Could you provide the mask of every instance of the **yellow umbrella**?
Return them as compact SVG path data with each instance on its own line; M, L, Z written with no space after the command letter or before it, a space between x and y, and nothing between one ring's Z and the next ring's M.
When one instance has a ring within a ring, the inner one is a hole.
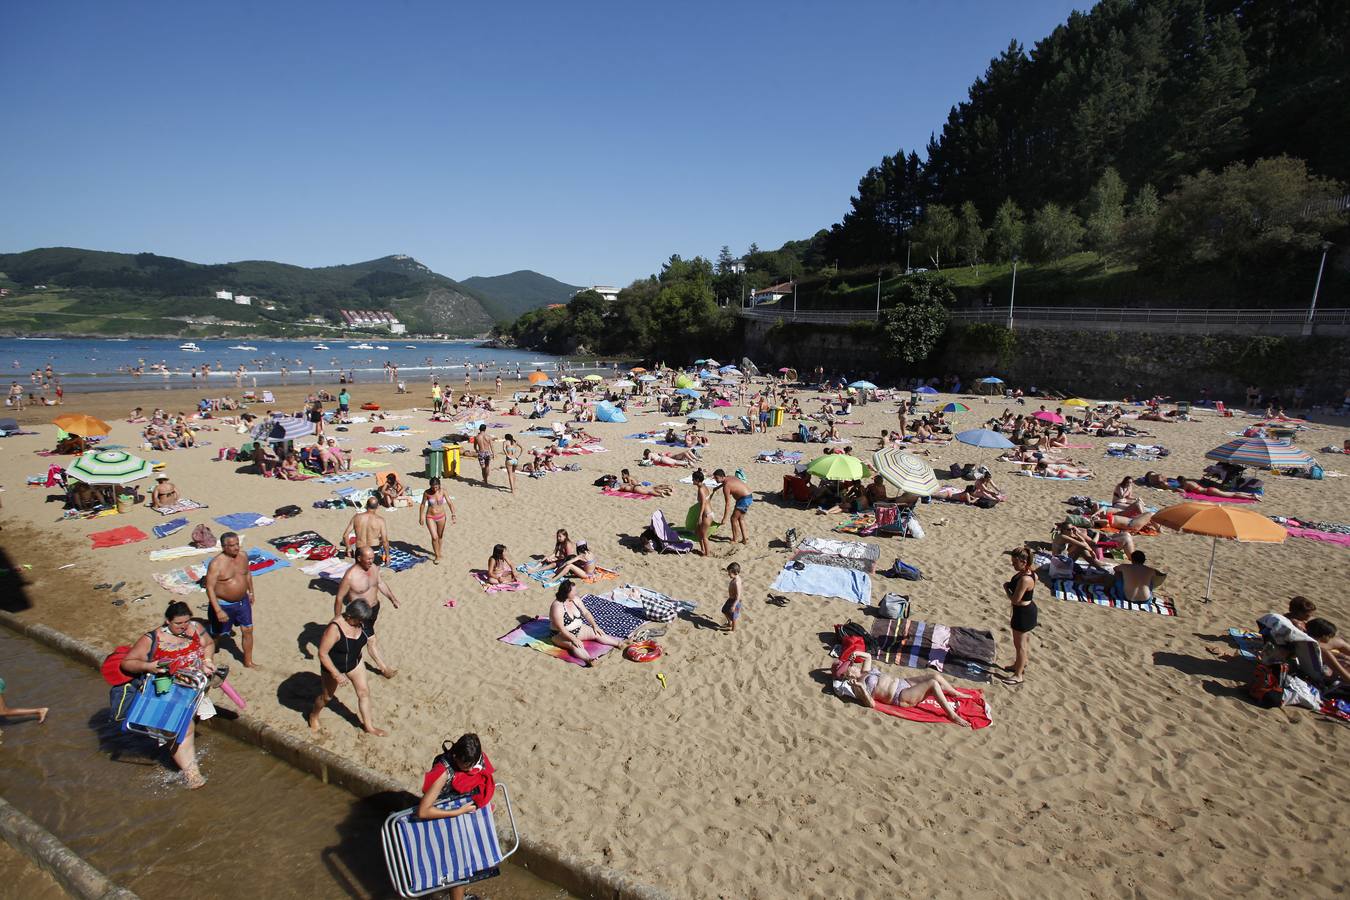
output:
M1165 508L1152 516L1152 523L1186 533L1210 536L1214 539L1204 602L1209 602L1218 540L1222 538L1243 542L1283 543L1287 537L1287 529L1262 515L1241 507L1201 502L1185 502Z
M602 376L595 374L589 374L583 378L584 381L593 382L597 382L603 380Z
M1090 407L1095 406L1095 402L1081 398L1073 398L1068 400L1063 401L1062 406L1084 407Z
M536 370L528 376L528 380L532 385L541 383L541 382L549 380L549 376L544 372Z
M56 418L52 423L65 432L82 437L99 436L107 436L110 432L110 425L102 420L83 414L66 414Z

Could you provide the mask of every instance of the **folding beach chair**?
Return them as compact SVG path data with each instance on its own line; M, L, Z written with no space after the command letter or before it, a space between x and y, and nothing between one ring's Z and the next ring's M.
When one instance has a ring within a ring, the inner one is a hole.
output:
M262 402L266 404L272 404L276 402L273 393L269 390L264 390L262 394Z
M662 552L670 552L682 554L692 550L693 542L682 537L666 520L662 511L658 509L652 514L650 526L662 543Z
M1224 401L1215 401L1215 410L1223 417L1233 417L1232 411L1228 410Z
M497 876L500 863L519 848L519 837L506 785L498 782L495 789L503 798L511 829L512 847L502 852L493 816L494 802L481 809L452 818L423 820L416 817L416 806L390 814L381 830L384 856L392 884L401 898L417 897ZM471 801L465 796L454 796L437 802L437 808L453 809Z
M187 676L194 684L186 684L174 679L168 691L161 694L156 691L154 677L143 678L140 690L132 700L130 708L121 730L147 735L162 744L179 742L185 737L207 684L206 679Z

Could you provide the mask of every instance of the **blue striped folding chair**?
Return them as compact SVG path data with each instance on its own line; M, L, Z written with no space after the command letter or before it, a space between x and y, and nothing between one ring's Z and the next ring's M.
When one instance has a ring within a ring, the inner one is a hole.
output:
M391 881L400 897L417 897L497 876L501 862L519 849L519 838L508 792L504 784L497 782L496 789L503 799L511 829L512 847L503 854L493 815L495 801L484 808L452 818L423 820L416 817L416 806L396 812L387 817L381 832L385 858ZM437 808L453 809L471 801L465 796L454 796L437 802Z
M135 695L122 728L126 731L143 734L154 738L162 744L182 741L185 736L204 691L204 685L193 687L175 681L165 694L156 694L153 676L142 679L141 690Z

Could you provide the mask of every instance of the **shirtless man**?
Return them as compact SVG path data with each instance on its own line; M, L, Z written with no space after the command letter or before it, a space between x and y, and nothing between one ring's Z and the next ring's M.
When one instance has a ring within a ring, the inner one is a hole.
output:
M1115 566L1115 579L1125 600L1137 603L1148 603L1154 600L1156 588L1160 587L1166 578L1166 574L1146 564L1146 557L1143 551L1136 550L1130 554L1130 563Z
M171 481L166 473L161 473L156 476L156 486L151 490L150 506L156 508L172 506L179 501L180 497L179 491Z
M371 608L371 615L364 625L371 657L384 677L393 678L398 671L385 664L375 633L375 626L380 610L380 595L387 597L396 610L400 605L387 584L382 580L380 569L374 565L374 551L368 546L361 546L355 552L355 563L344 575L339 585L335 601L334 619L342 616L346 605L355 600L364 600Z
M380 502L375 496L366 499L365 510L354 515L342 533L340 547L347 548L350 542L353 558L357 558L362 549L373 548L378 544L382 547L384 561L390 560L390 548L386 522L378 511Z
M238 625L242 633L243 663L245 667L256 667L253 658L253 607L256 602L256 593L246 554L241 553L239 537L236 532L225 532L220 539L222 553L210 561L204 581L209 607L209 632L214 639L231 634L234 626Z
M482 480L485 486L489 483L489 473L493 459L493 439L486 433L487 425L482 423L473 439L472 444L482 471Z
M732 534L730 541L748 545L744 524L745 515L753 501L753 495L744 481L733 476L728 476L723 469L718 468L713 474L714 479L723 491L725 498L723 522L730 520Z

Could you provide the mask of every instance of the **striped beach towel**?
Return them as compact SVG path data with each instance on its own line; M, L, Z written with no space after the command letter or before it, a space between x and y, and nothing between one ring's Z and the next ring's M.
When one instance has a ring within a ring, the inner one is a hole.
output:
M1173 602L1161 597L1155 597L1154 601L1149 603L1137 603L1124 600L1120 595L1115 585L1089 584L1065 580L1054 580L1052 584L1052 592L1057 599L1091 604L1129 611L1137 611L1170 616L1178 615Z

